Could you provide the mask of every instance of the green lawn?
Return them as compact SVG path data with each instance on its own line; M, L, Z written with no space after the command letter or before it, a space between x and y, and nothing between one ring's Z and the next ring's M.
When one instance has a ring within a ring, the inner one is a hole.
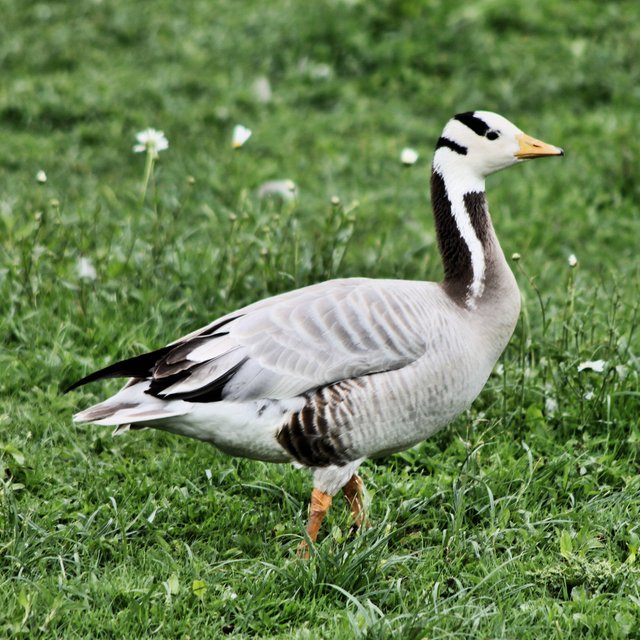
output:
M0 469L0 637L119 638L640 638L640 466L639 211L640 5L636 2L333 0L319 2L224 0L3 1L0 25ZM513 265L524 297L522 319L500 365L470 412L417 449L363 465L373 527L350 539L348 509L337 499L310 562L295 560L312 483L304 471L227 457L202 443L146 431L112 439L109 430L71 424L71 414L119 387L117 382L97 384L66 396L60 389L98 366L154 348L255 299L338 275L438 279L441 271L428 201L428 172L433 145L449 116L470 109L497 110L534 136L566 148L566 158L529 163L488 179L488 198L505 253L522 256ZM136 132L149 127L164 130L171 147L161 153L143 200L144 156L132 153ZM260 201L256 189L271 179L292 179L300 188L297 202ZM243 149L231 150L231 131L238 122L254 130ZM405 145L421 153L417 165L403 169L398 156ZM602 360L601 372L578 365Z

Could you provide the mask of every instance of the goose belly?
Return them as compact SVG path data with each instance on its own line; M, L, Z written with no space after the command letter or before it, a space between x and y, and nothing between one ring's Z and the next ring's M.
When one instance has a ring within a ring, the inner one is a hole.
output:
M241 402L194 403L189 411L183 415L148 424L148 426L204 441L230 455L277 463L291 461L291 456L280 445L275 436L282 423L294 412L301 410L305 403L305 398L297 397L287 400L256 400Z
M416 444L436 433L468 408L484 387L496 360L480 357L469 357L468 352L455 362L436 362L423 358L412 365L399 370L370 376L366 380L365 386L355 392L349 399L351 407L351 421L342 438L356 457L376 457L403 450Z

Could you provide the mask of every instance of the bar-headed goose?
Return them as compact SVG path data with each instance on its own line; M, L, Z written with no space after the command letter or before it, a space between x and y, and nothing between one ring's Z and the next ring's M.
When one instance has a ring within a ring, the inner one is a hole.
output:
M274 462L295 462L310 469L314 478L307 535L313 542L334 495L343 489L358 525L362 518L362 483L356 471L364 459L403 450L434 434L467 409L482 389L513 331L520 311L520 295L493 228L485 196L485 176L529 158L563 155L563 150L527 136L508 120L492 112L477 111L458 114L447 123L436 145L431 178L431 196L438 242L444 266L443 283L357 278L331 280L262 300L225 316L163 348L113 364L78 381L70 389L102 378L129 377L127 384L112 397L75 415L75 421L116 426L115 434L137 428L152 427L203 440L232 455Z

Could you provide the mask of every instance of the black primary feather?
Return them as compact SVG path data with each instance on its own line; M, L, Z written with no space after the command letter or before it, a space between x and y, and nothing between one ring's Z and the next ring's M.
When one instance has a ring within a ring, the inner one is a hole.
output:
M159 371L160 377L175 375L186 368L178 366L184 361L186 354L208 339L220 336L227 335L227 332L216 333L221 327L242 316L238 315L223 320L211 326L204 329L190 339L175 343L147 353L117 362L93 373L75 382L63 391L67 393L89 383L103 379L124 377L144 379ZM180 377L185 377L190 374L185 374Z
M144 378L150 375L153 371L157 363L179 345L170 345L160 349L117 362L93 373L75 382L63 392L66 393L86 384L102 379L123 377L140 378Z
M216 402L223 399L223 392L226 385L246 362L248 358L245 357L221 375L204 386L189 391L183 392L164 394L164 390L170 386L190 376L191 371L184 371L170 378L158 380L153 380L145 393L166 400L185 400L196 403L203 403Z

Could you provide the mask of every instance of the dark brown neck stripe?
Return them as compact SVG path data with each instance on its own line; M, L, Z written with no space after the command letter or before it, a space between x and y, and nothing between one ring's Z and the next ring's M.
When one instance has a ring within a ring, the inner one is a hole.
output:
M444 180L437 171L432 171L431 182L431 196L437 239L442 258L444 270L444 288L454 298L464 304L469 288L473 282L474 275L470 250L459 229L455 220ZM484 193L480 192L473 192L464 195L464 205L470 217L472 226L484 248L490 236L490 230Z
M474 230L484 249L486 250L486 245L489 238L490 223L489 222L485 192L469 192L464 195L464 205L470 217L471 223Z
M464 291L473 280L473 274L470 250L462 237L453 216L450 202L443 178L439 173L433 170L431 178L431 196L437 239L443 262L445 283L462 283Z

